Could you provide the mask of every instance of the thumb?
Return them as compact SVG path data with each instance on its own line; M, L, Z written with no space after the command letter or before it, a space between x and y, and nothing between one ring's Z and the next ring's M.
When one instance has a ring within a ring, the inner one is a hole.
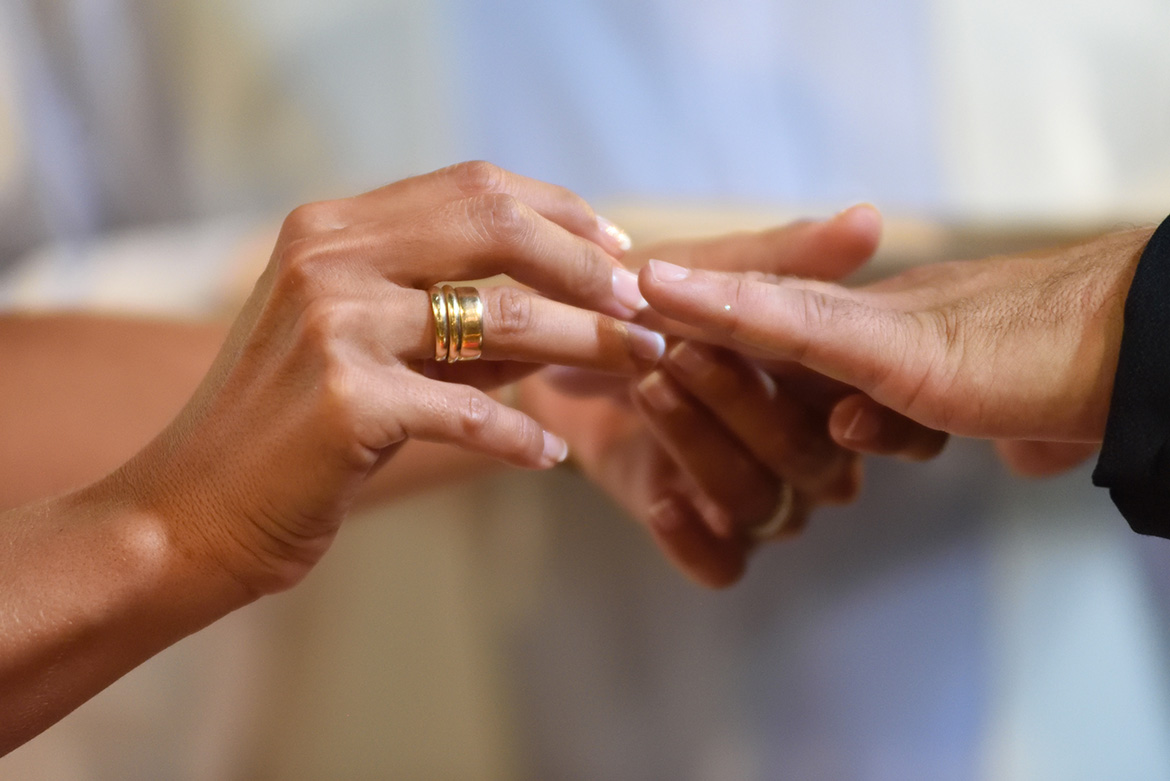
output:
M700 329L710 340L768 358L795 361L823 375L857 388L881 403L905 414L913 398L913 390L925 375L930 359L918 346L926 343L923 322L894 307L882 307L880 294L867 293L864 298L839 285L790 278L774 282L743 275L688 269L652 259L642 271L639 280L643 296L657 312Z

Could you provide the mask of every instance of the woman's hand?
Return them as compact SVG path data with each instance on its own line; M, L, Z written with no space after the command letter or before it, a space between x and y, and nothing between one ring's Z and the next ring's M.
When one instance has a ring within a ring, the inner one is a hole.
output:
M1109 235L1071 247L1026 255L939 264L915 269L879 283L855 289L803 279L693 271L670 264L651 263L641 273L641 289L652 306L663 315L688 322L713 340L765 358L793 361L864 392L875 401L923 425L956 434L1001 439L1000 451L1012 465L1036 475L1069 467L1090 454L1102 438L1118 354L1125 297L1138 260L1152 231L1143 229ZM876 434L883 427L866 406L853 426ZM845 416L834 416L830 426L842 431Z
M397 183L358 197L300 207L286 219L270 261L211 370L186 408L161 436L104 484L167 522L167 533L197 559L213 561L255 595L286 588L299 580L328 547L359 486L409 438L454 444L524 467L545 468L565 458L566 444L527 416L493 400L478 387L513 378L533 364L553 362L630 375L662 354L662 337L613 318L630 318L639 304L635 278L614 261L621 248L585 202L566 190L519 177L482 163L469 163ZM485 321L484 362L449 365L435 362L435 333L427 287L443 281L478 279L505 273L559 302L512 286L481 288Z
M736 352L685 339L677 341L656 368L632 384L554 370L525 383L525 405L539 420L554 421L572 444L575 460L587 474L646 527L666 556L695 581L715 588L729 585L742 577L749 555L762 541L759 533L790 498L786 525L774 535L780 539L798 533L816 505L852 500L860 485L861 467L857 452L880 452L925 459L938 453L947 438L877 405L852 388L791 365L761 364ZM881 223L871 207L856 207L826 222L803 222L760 233L650 247L639 253L705 268L750 268L831 278L849 273L873 253ZM884 436L852 431L832 436L830 417L862 407L883 421ZM654 326L675 333L701 334L684 322L656 319ZM578 398L584 392L607 394L589 398Z

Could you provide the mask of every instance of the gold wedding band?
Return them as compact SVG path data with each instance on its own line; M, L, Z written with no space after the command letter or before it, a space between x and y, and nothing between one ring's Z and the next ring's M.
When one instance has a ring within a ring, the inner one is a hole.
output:
M472 287L459 287L454 290L461 315L460 341L457 360L474 360L481 357L483 341L483 305L476 288Z
M795 510L795 491L789 483L785 482L781 484L781 493L774 513L768 520L750 529L749 534L753 540L760 542L770 539L776 536L786 528L791 520Z
M437 287L432 287L430 293L435 335L435 361L442 361L447 360L450 346L450 340L448 320L448 311L446 303L446 298L441 289Z
M483 343L483 304L476 288L467 286L457 287L444 285L432 287L429 292L434 323L435 347L435 360L451 363L481 358Z

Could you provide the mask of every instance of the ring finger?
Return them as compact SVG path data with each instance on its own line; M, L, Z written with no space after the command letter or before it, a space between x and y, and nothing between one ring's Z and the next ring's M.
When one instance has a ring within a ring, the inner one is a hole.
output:
M780 497L779 479L742 446L712 414L660 370L651 372L635 386L632 398L662 446L700 490L695 505L715 532L728 537L735 536L767 520L775 509Z
M736 353L685 340L674 346L663 361L663 367L677 383L702 403L752 454L775 474L781 475L799 490L830 500L845 500L853 494L853 456L828 437L826 416L799 402L751 362Z
M627 376L646 369L661 357L665 348L663 337L638 325L623 322L598 313L553 301L517 287L505 286L477 288L483 311L482 335L482 357L487 360L506 360L571 366ZM436 326L428 291L401 288L383 308L397 311L394 330L401 344L400 360L436 359Z

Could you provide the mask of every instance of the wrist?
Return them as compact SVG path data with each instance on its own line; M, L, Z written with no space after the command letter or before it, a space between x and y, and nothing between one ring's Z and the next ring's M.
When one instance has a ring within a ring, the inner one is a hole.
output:
M88 525L86 533L96 544L108 546L110 557L118 562L119 586L125 591L113 600L157 622L159 629L183 636L256 599L261 594L243 582L225 565L224 558L213 550L205 530L187 518L170 514L163 508L144 500L146 494L131 474L122 468L104 479L60 500L70 505L64 509Z
M132 498L104 481L87 489L7 512L0 520L4 544L0 546L0 699L8 716L0 714L0 754L24 742L148 658L248 601L245 591L208 568L197 566L178 550L165 523L135 507Z

